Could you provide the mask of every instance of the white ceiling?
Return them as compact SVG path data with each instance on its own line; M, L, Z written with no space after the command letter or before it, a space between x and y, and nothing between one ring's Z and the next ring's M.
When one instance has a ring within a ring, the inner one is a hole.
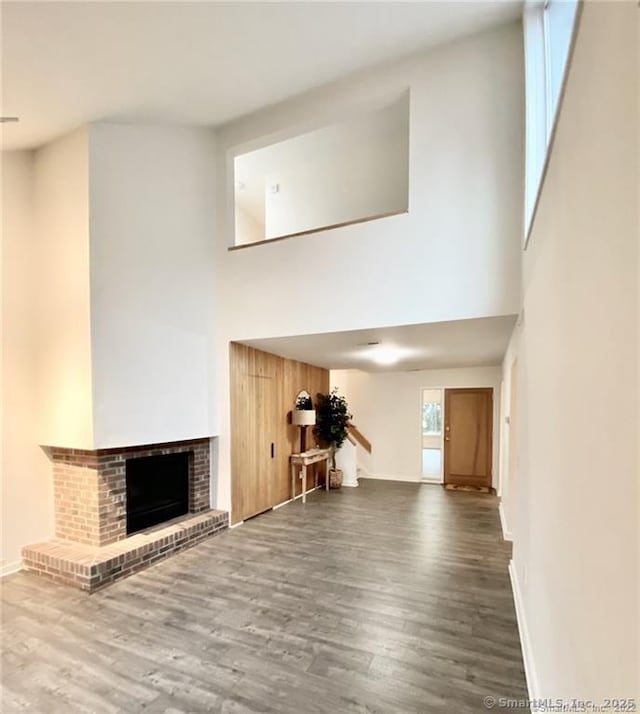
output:
M243 343L268 352L329 369L358 369L371 372L378 371L406 371L410 370L500 365L518 316L510 315L497 317L329 333L242 341ZM376 350L396 351L400 357L398 362L381 366L373 360ZM379 346L368 346L367 342L379 342Z
M106 120L204 125L218 125L369 66L386 62L520 16L522 2L510 0L464 2L257 2L2 2L2 115L21 117L18 124L2 124L3 148L33 148L88 121Z

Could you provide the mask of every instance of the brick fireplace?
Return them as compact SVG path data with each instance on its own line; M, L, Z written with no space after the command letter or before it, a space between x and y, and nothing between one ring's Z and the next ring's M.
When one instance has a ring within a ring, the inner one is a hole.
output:
M197 513L209 509L209 438L166 444L90 451L53 447L50 453L53 465L56 537L97 546L107 545L126 537L126 461L129 459L187 452L189 456L189 513Z
M210 469L209 463L210 439L205 438L169 443L108 449L86 450L51 447L50 453L53 469L55 521L55 539L24 547L23 552L24 567L56 580L91 591L132 573L227 527L228 514L209 509L210 497L209 489ZM132 535L127 535L127 461L171 454L185 454L188 460L188 514Z

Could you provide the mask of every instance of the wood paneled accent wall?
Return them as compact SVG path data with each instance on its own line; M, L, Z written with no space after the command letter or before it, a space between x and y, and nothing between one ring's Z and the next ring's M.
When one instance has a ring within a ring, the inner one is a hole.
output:
M302 390L307 390L315 401L316 393L329 393L329 371L315 366L287 359L237 343L230 344L231 434L232 502L231 511L231 522L236 523L273 507L291 498L289 455L300 450L300 428L292 425L290 413L294 407L297 394ZM310 427L307 432L307 448L312 448L314 438ZM319 470L319 481L324 483L325 467L321 464L316 466ZM299 482L296 493L300 493Z

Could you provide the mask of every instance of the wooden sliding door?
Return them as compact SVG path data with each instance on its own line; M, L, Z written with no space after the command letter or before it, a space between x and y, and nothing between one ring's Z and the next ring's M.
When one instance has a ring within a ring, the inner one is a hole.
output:
M251 349L241 345L231 344L231 363L232 392L231 397L232 447L232 521L237 522L262 512L272 507L272 492L276 468L276 446L279 422L283 419L278 390L278 358L267 353Z
M492 388L471 388L467 389L445 389L445 437L444 460L444 484L490 488L492 483L492 454L493 392Z
M231 519L233 524L258 514L291 498L291 482L289 466L289 455L299 450L300 430L290 423L289 413L294 407L297 394L304 388L315 398L317 392L327 393L329 389L329 371L310 365L290 360L243 345L232 343L230 349L232 509ZM323 465L318 465L320 481L324 479ZM307 439L310 448L313 444L313 438L310 432ZM296 493L301 492L298 484Z

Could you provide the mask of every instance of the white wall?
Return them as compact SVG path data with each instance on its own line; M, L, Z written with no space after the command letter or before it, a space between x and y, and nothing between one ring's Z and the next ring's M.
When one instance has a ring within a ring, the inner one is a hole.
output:
M33 255L38 275L32 284L35 294L36 366L38 397L38 444L89 449L93 447L93 430L91 380L90 292L89 281L89 199L88 192L89 164L87 130L83 128L59 139L35 152L35 247Z
M37 398L35 378L36 374L35 291L37 280L33 224L34 156L32 152L2 152L2 250L1 254L2 274L2 396L2 447L0 575L19 566L21 545L51 536L53 529L53 505L51 468L45 452L39 447L36 432Z
M493 484L497 484L499 440L499 391L501 376L501 367L468 368L398 372L365 372L358 370L332 370L331 375L331 387L337 386L347 399L355 424L372 444L372 452L368 462L361 463L370 477L420 482L422 475L422 392L423 388L448 387L492 387L494 391L493 438Z
M515 582L525 629L524 642L533 696L576 697L602 702L605 697L637 697L640 692L639 672L638 509L638 114L637 9L633 3L584 3L575 50L549 167L524 264L524 323L517 342L518 376L518 464L512 498Z
M215 156L212 132L202 129L99 123L90 128L91 288L93 377L95 440L97 448L196 438L213 434L213 366L212 343L214 286L212 272L215 205Z
M242 119L217 132L219 222L215 256L219 378L220 450L219 508L230 507L229 468L228 342L236 340L510 314L517 312L520 304L520 253L522 222L523 96L522 36L519 22L442 47L401 64L376 69ZM410 190L408 214L230 252L234 237L233 156L276 140L344 118L348 112L408 87L410 91Z
M252 115L217 131L220 206L216 261L224 278L218 283L223 296L234 294L232 337L242 340L278 335L301 334L365 327L449 320L516 313L520 302L520 250L522 225L523 79L521 25L512 24L442 47L411 61L379 69ZM251 149L252 142L343 112L410 85L410 213L290 240L228 252L233 242L234 217L232 176L233 154ZM332 289L312 291L301 304L291 300L291 294L307 293L311 275ZM264 317L277 315L277 325ZM323 274L322 266L331 266L330 273Z
M213 296L212 254L215 210L215 161L213 137L208 130L107 124L98 124L72 133L31 154L3 154L3 459L2 509L3 521L2 569L18 562L22 545L51 536L53 529L52 476L49 461L40 444L91 449L187 439L214 435Z
M265 231L263 223L259 223L255 217L236 204L235 215L235 232L237 244L254 243L265 239Z

